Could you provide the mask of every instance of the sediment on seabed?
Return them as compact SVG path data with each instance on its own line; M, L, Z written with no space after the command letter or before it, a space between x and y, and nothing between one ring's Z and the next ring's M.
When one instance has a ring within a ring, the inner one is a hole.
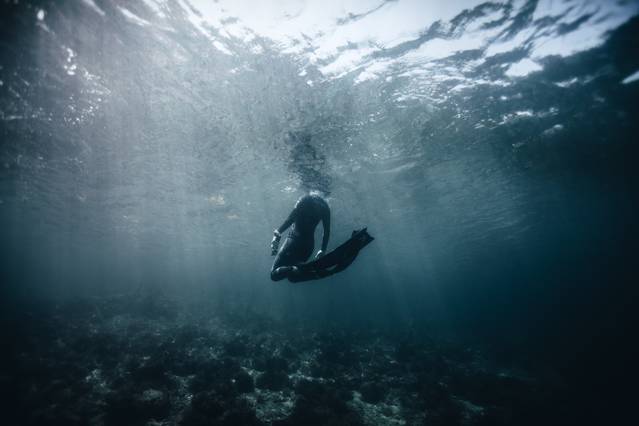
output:
M511 365L501 366L477 348L457 343L412 337L402 332L391 335L379 331L313 330L306 327L293 327L251 312L215 314L205 307L178 308L176 303L120 297L77 301L53 307L25 309L5 326L3 365L10 368L1 375L4 402L13 424L118 425L313 425L354 425L533 424L551 413L557 402L559 386Z

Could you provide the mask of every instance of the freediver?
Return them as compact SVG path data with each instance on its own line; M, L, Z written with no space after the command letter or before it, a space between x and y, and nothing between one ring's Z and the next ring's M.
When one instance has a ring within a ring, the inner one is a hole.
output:
M330 235L330 208L325 198L318 192L313 191L299 198L288 217L280 227L274 230L274 234L271 244L271 255L276 256L271 271L271 279L276 282L286 278L290 279L300 272L299 265L308 260L314 249L314 231L321 220L323 227L323 236L320 250L316 254L315 259L321 258L326 251ZM278 248L282 234L292 225L292 228L278 253Z
M363 248L375 239L367 233L367 228L353 231L350 238L333 250L326 253L330 232L330 220L331 213L327 202L319 192L312 192L307 195L302 196L296 203L292 211L282 225L274 231L274 236L271 243L271 254L276 257L271 270L271 279L276 282L286 278L291 282L301 282L325 278L342 271L351 265ZM321 248L316 255L314 260L306 262L314 250L314 231L321 220L323 224L323 236ZM282 248L277 252L282 233L292 225L291 229Z

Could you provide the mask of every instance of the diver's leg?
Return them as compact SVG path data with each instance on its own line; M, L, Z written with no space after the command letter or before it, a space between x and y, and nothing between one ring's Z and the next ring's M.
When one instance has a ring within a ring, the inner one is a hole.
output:
M285 278L296 269L295 265L296 261L296 252L298 248L294 239L287 237L276 257L271 270L271 279L274 281L279 281Z
M297 266L281 266L271 271L271 279L274 281L279 281L288 277L289 277L297 272L298 268Z
M294 265L282 265L284 266L273 267L271 271L271 279L274 281L279 281L286 278L291 276L291 274L297 273L298 267Z
M375 239L366 232L366 228L359 231L354 231L350 239L318 260L305 265L300 265L299 273L289 275L289 281L300 282L324 278L342 271L352 264L358 255L361 249Z
M303 263L307 261L312 255L314 248L314 240L312 236L304 238L298 237L296 243L295 260L292 265L300 265L298 266L293 266L291 270L288 271L287 276L290 282L295 282L304 281L309 279L307 277L310 271L304 269Z

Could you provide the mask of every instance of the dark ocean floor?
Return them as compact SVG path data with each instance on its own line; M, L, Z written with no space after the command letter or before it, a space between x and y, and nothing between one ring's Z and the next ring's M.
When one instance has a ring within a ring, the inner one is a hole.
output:
M4 425L293 425L505 425L554 424L562 404L559 396L566 391L548 376L517 367L511 362L502 366L480 349L453 342L378 331L314 330L308 327L295 327L252 313L215 315L205 307L179 307L167 300L150 302L129 297L112 297L23 310L3 320L3 365L0 381Z

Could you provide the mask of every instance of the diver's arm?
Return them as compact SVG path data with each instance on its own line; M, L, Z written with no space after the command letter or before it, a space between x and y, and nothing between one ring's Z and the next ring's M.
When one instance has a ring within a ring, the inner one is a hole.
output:
M318 259L324 255L326 251L330 235L330 209L325 214L322 219L323 229L323 236L321 248L316 254L315 259Z
M282 225L278 228L276 229L277 233L281 234L282 233L287 229L294 223L297 210L297 205L296 205Z
M330 235L330 210L327 210L327 211L322 219L323 227L323 238L321 248L322 253L326 252L327 247Z
M274 234L273 238L271 242L271 254L276 255L278 250L279 244L281 238L281 234L288 228L292 225L295 219L297 208L297 203L295 207L288 217L280 227L274 230Z

